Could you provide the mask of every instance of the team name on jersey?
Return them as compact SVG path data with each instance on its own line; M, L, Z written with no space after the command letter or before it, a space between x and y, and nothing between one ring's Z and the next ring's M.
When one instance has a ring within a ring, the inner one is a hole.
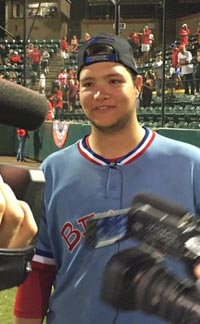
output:
M73 250L77 247L81 240L85 235L85 233L87 221L90 218L95 214L93 213L90 214L85 216L84 216L76 220L76 225L77 223L78 228L75 228L71 222L66 222L61 229L61 236L65 242L66 245L69 251L69 252L73 252ZM81 231L79 228L81 225Z

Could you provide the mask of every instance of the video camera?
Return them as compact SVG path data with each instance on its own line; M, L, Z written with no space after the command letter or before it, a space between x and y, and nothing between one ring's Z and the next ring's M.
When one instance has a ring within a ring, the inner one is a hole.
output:
M200 292L193 273L193 270L196 264L200 263L200 218L177 205L168 202L157 196L150 194L140 194L135 197L131 208L115 211L111 211L96 214L88 220L86 231L86 242L91 247L100 247L119 242L132 238L138 242L139 248L135 248L123 250L116 254L108 261L103 278L101 297L103 301L107 304L122 310L135 310L140 309L147 313L157 315L164 319L173 323L195 324L200 322ZM190 276L187 280L182 280L167 270L162 262L165 256L170 256L184 263Z

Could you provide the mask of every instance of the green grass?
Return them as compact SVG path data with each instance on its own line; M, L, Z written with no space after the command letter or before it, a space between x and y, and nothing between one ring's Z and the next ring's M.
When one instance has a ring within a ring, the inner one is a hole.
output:
M16 288L15 288L7 290L1 291L0 292L0 323L5 324L12 324L13 322L13 308L16 291Z

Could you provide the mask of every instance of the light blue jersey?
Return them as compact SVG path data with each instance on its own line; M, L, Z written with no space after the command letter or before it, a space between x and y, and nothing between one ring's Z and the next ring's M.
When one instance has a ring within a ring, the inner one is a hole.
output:
M99 297L102 278L106 264L113 254L128 247L134 246L134 241L130 239L126 242L119 243L96 249L89 248L86 244L84 237L86 222L93 213L130 207L134 196L141 192L153 193L182 206L189 211L199 214L200 200L200 150L196 147L178 141L172 140L146 129L146 134L143 140L134 150L120 160L114 166L108 161L95 154L92 150L87 147L84 138L71 146L53 154L46 159L42 165L46 177L45 210L41 222L36 254L34 260L42 263L55 264L57 268L57 274L55 284L55 288L50 301L47 324L159 324L167 322L154 316L147 315L140 311L123 312L103 304ZM172 265L173 270L184 275L184 270L179 263Z

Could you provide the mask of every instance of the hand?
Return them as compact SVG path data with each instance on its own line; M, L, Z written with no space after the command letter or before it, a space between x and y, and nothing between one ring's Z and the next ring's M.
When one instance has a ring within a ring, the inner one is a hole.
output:
M37 232L37 227L32 213L30 208L26 202L18 200L11 189L3 180L0 175L0 248L20 248L24 247L29 244L34 236Z

